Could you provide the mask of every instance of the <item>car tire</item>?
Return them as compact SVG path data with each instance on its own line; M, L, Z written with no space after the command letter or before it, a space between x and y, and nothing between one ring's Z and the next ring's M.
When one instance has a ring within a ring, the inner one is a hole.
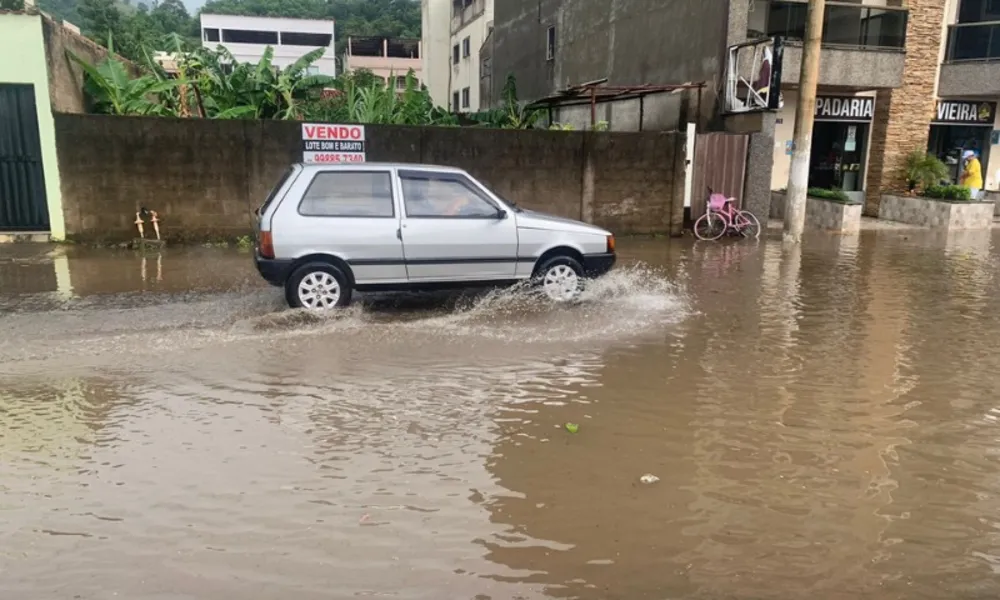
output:
M298 268L294 271L285 284L286 301L291 308L303 308L318 312L348 306L351 301L353 289L348 277L336 266L326 263L309 263Z
M580 262L570 256L560 255L548 259L539 265L535 272L534 281L542 290L548 298L556 302L569 302L577 299L582 291L585 272Z

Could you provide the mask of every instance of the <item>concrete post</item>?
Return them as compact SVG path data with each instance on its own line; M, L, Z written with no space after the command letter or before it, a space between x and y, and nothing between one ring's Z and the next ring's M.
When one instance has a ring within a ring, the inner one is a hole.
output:
M791 160L789 181L787 188L784 228L784 239L789 242L799 243L804 229L812 132L816 105L816 93L818 81L825 5L825 0L809 0L807 11L807 19L800 75L800 84L793 138L793 152Z

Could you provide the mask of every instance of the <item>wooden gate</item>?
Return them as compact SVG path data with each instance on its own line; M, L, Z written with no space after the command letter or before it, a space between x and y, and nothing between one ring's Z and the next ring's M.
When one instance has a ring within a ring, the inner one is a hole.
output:
M0 231L49 231L49 221L34 89L33 85L13 84L0 84Z
M705 213L709 190L736 198L737 206L743 205L749 136L744 134L712 133L696 134L692 175L690 219L695 220Z

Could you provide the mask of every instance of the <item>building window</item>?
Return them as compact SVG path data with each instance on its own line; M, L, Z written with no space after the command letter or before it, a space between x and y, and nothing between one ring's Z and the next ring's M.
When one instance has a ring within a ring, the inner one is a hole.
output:
M462 108L467 109L470 107L470 89L471 88L467 87L462 90L461 96L462 94Z
M995 0L961 0L960 5L958 19L958 23L989 22L1000 20L1000 3Z
M470 37L466 37L462 42L462 54L464 58L470 57L471 53L471 44Z
M556 45L556 31L554 26L549 26L546 32L546 61L552 61L555 59Z
M482 60L481 65L481 78L488 78L491 74L491 59L487 57Z
M457 112L460 108L460 93L457 91L453 93L452 108L453 112Z
M281 32L281 45L303 46L312 47L329 47L332 42L333 34L304 33L290 32Z
M210 42L220 42L220 30L217 28L205 28L203 31L203 40Z
M460 60L460 47L457 43L453 47L453 64L458 64Z
M396 76L396 86L398 90L406 90L406 85L407 80L406 76Z
M222 29L222 42L268 45L278 45L278 33L274 31L246 30L227 29Z

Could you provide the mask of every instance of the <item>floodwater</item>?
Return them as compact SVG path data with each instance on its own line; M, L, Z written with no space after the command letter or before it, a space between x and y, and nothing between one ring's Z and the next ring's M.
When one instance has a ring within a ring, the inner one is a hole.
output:
M160 254L26 246L0 247L0 597L21 600L65 598L98 599L560 598L895 599L992 598L1000 597L1000 236L990 233L945 237L915 232L864 232L860 238L817 237L788 252L776 241L713 244L658 240L622 242L623 265L591 288L579 306L551 307L521 289L470 296L374 297L330 319L283 310L280 291L260 284L247 255L235 250L169 248Z

